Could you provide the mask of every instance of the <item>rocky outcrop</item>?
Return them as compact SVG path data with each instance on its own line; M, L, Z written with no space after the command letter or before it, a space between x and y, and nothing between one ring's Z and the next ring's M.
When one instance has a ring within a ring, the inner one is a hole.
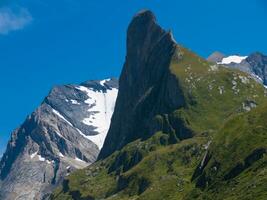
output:
M117 79L108 79L101 81L91 81L85 82L80 85L66 85L53 88L42 104L30 115L20 127L13 132L5 152L0 163L0 188L1 200L10 200L17 199L21 200L42 199L46 199L53 188L63 181L64 176L76 169L79 169L89 165L95 161L102 146L109 126L110 120L114 108L118 87Z
M127 54L126 59L119 82L120 82L120 88L114 114L112 118L112 123L106 139L104 147L101 151L99 159L106 157L130 142L138 138L144 139L149 137L154 133L154 129L150 131L153 124L153 117L158 114L168 113L182 106L184 102L182 93L176 78L170 72L169 66L174 53L176 49L176 44L171 33L163 30L157 23L154 15L149 11L140 11L133 19L128 29L127 36Z

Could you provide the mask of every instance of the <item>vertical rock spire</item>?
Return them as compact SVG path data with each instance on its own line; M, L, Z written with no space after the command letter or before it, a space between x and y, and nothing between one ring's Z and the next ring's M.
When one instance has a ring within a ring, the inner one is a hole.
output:
M120 85L118 97L110 129L107 136L104 146L100 154L99 159L106 157L116 150L120 149L129 142L141 137L146 137L149 131L147 131L147 124L151 113L147 112L142 118L147 118L147 121L141 119L139 115L141 111L149 110L153 110L152 105L147 105L147 103L144 94L151 95L156 95L157 91L159 94L160 87L159 83L165 78L169 71L169 65L173 54L176 48L176 44L171 33L164 30L158 25L154 15L151 11L145 10L136 14L130 24L127 33L127 52L126 59L120 78ZM160 112L159 107L155 107L154 112ZM153 97L155 101L157 97Z

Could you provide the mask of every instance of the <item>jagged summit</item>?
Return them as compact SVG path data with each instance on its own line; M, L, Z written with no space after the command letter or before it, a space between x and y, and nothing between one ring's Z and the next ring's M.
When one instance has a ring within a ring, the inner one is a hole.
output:
M129 29L130 29L132 25L139 26L138 30L139 28L141 31L141 27L153 28L148 26L153 25L157 25L157 27L161 29L164 33L170 36L175 43L177 42L175 40L173 34L171 30L169 31L165 31L158 25L156 17L152 11L150 10L145 9L140 11L133 17L133 19L129 27Z
M148 110L151 106L146 105L140 106L138 105L143 103L142 101L142 95L147 92L147 93L156 92L155 84L165 81L168 77L168 67L171 61L172 56L175 52L176 44L173 39L171 32L167 32L158 25L152 12L150 11L144 11L135 16L129 26L127 33L127 51L126 60L119 80L120 90L116 104L116 111L113 116L112 120L113 124L110 129L103 148L100 154L99 158L103 158L109 155L113 152L123 147L128 142L140 137L146 137L149 133L143 133L143 127L148 125L141 119L145 116L135 116L137 108L141 114L141 110ZM124 124L136 124L136 126L129 126ZM154 112L159 112L157 107ZM169 78L171 80L174 78L170 77Z
M152 11L147 9L142 9L144 10L141 10L134 15L133 19L138 18L145 18L149 20L156 21L156 17Z
M118 90L118 81L114 78L95 81L86 81L79 85L74 84L55 86L41 104L25 121L20 127L13 132L5 152L0 163L0 199L19 199L23 200L40 199L45 198L50 193L52 189L62 181L64 177L72 171L87 166L95 161L104 142L109 127L110 121L114 108Z

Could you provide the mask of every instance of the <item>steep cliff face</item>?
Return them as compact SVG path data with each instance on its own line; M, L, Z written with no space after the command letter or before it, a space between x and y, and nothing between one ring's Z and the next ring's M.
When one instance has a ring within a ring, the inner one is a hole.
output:
M136 199L140 200L185 199L223 199L235 195L233 191L224 196L220 196L221 189L209 184L209 176L205 177L205 170L209 171L208 165L211 158L210 149L213 143L219 141L214 139L228 121L253 110L257 107L261 111L261 105L266 102L266 91L262 85L255 81L253 77L241 71L230 69L222 65L209 62L187 49L175 43L171 34L161 29L157 23L153 14L149 11L142 11L133 18L127 33L127 55L120 79L120 87L117 101L109 132L97 162L86 168L73 173L66 177L62 185L55 190L50 199L106 199L113 200ZM238 142L232 142L235 146L214 152L214 156L221 159L220 155L224 155L232 151L241 152L245 145L239 149ZM263 143L258 143L240 156L242 160L251 154L250 150L260 148ZM265 191L264 185L257 189L249 188L250 192L260 191L262 197ZM226 185L227 191L231 191L231 187L227 187L227 181L232 181L233 185L236 180L229 179L219 182ZM258 140L267 138L261 136L265 131L261 131L254 135ZM233 159L232 166L236 165L238 160ZM247 123L255 123L250 119ZM260 152L260 158L265 153ZM201 180L205 182L202 187ZM241 183L236 185L241 188ZM212 183L217 183L214 179ZM262 182L266 179L262 178Z
M99 81L90 81L77 85L66 85L53 88L42 104L30 115L20 127L13 132L5 152L0 163L0 189L1 199L5 200L22 199L28 200L35 199L45 199L54 187L58 185L68 173L76 169L84 168L95 161L102 146L110 123L110 119L114 109L118 86L118 82L114 79Z
M183 95L175 76L170 73L169 66L176 47L175 43L170 32L164 31L156 22L155 16L149 11L145 11L139 13L135 16L128 29L127 40L127 52L126 61L120 79L120 88L116 105L116 110L112 119L112 125L107 136L104 147L101 152L99 158L105 158L113 152L121 148L126 144L138 138L148 138L153 132L148 131L153 117L158 114L167 113L184 105Z

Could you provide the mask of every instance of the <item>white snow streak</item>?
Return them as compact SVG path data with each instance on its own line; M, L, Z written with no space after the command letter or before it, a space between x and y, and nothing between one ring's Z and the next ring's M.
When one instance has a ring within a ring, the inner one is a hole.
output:
M38 151L30 155L31 160L32 159L37 155Z
M54 109L52 109L53 113L54 113L59 117L69 124L69 125L73 126L68 120L57 111Z
M76 157L75 160L81 162L86 163L86 162Z
M64 156L60 151L58 155L63 158Z
M57 135L63 138L65 138L57 131L55 131Z

